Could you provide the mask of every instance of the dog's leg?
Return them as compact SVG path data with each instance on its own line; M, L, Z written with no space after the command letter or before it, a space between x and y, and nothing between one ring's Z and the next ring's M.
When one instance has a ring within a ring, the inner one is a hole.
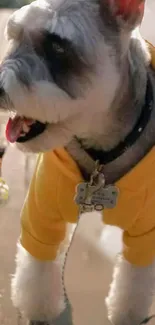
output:
M59 155L58 162L52 159L52 152L39 155L35 169L21 214L21 231L20 242L23 246L18 245L16 272L12 281L12 299L14 304L25 317L32 321L40 321L52 323L59 318L59 324L67 317L66 325L69 325L68 316L68 308L65 314L66 307L62 279L62 268L64 264L64 257L70 241L70 232L68 222L77 222L76 209L74 213L74 205L70 212L76 215L73 221L72 214L69 216L68 208L72 202L72 193L75 187L74 181L69 184L69 192L67 189L66 178L60 168L62 162Z
M115 325L140 325L148 316L152 301L153 294L155 285L155 263L147 267L137 267L133 265L126 261L123 257L119 257L117 265L114 271L113 281L111 285L109 296L106 300L108 311L109 320Z
M60 316L61 318L61 313L65 313L66 306L65 303L63 287L62 282L62 268L64 261L64 256L65 252L59 255L56 260L52 261L48 261L42 262L38 260L33 257L20 245L18 245L18 249L16 262L17 264L16 268L16 272L12 280L12 298L14 306L31 322L35 324L51 324L52 320ZM69 317L67 317L67 325L71 323L71 318L69 322Z

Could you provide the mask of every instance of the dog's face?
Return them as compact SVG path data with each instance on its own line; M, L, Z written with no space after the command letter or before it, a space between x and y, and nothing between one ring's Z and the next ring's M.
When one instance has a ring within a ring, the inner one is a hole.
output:
M46 0L38 0L12 14L7 26L7 33L11 46L11 51L2 64L0 70L0 106L16 112L16 116L10 119L7 128L7 137L12 142L17 142L26 149L34 151L42 151L67 144L74 135L87 139L93 139L100 131L99 125L103 122L103 116L108 113L120 85L122 72L125 64L132 30L137 26L143 16L143 1L137 0Z

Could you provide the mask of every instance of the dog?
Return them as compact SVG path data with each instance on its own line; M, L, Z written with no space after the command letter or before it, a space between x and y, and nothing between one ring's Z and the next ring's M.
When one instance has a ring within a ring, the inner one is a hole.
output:
M151 64L151 57L149 47L140 35L139 28L144 12L144 0L37 0L13 13L8 22L6 31L10 44L10 49L0 68L0 106L11 111L14 117L9 121L7 128L7 136L10 142L16 142L20 150L36 152L46 152L62 147L70 154L79 167L84 178L90 177L92 170L92 161L99 160L104 166L104 176L107 184L115 184L146 158L154 147L155 139L155 74ZM29 319L30 323L50 323L56 318L60 316L66 308L61 280L63 260L59 255L51 261L40 261L18 243L17 262L16 271L12 281L12 299L15 306ZM137 325L143 322L149 315L149 310L152 303L155 284L155 254L146 263L131 263L124 253L118 257L109 294L106 300L109 321L115 325ZM142 174L139 179L147 178L148 169L153 178L153 164ZM126 214L130 212L132 217L132 200L126 209L122 219L126 221ZM139 239L144 233L133 233L130 237ZM137 181L136 188L140 188ZM150 245L154 245L153 238ZM143 252L136 256L143 256ZM124 244L127 248L127 239ZM52 292L52 283L54 287Z

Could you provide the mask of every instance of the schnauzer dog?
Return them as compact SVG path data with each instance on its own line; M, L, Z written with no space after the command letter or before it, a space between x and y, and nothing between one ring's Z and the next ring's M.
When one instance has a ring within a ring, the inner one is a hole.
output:
M8 123L7 136L11 142L16 142L19 148L26 151L39 152L45 152L62 146L72 157L85 177L90 176L92 167L92 160L99 160L104 166L104 173L106 184L114 184L144 161L154 149L155 137L155 74L151 62L150 46L140 37L139 26L143 17L145 1L138 0L38 0L13 13L8 22L6 31L10 44L10 51L0 66L0 106L13 112L14 116ZM116 325L138 325L148 318L155 285L155 239L154 235L155 223L152 225L149 206L146 212L144 201L139 202L142 208L147 214L148 225L143 232L143 222L145 218L141 218L137 211L135 232L131 230L123 224L130 212L132 222L132 198L129 206L124 206L121 228L125 231L124 240L124 252L118 259L109 294L106 300L109 321ZM46 323L50 324L66 309L62 285L62 267L63 261L59 255L51 261L42 261L33 256L19 244L17 255L17 267L12 283L12 299L15 306L28 318L30 322ZM139 188L139 182L152 176L149 185L155 179L152 163L136 180L137 193ZM143 237L146 244L140 245L134 256L130 257L129 239L136 246ZM151 196L151 207L155 206L155 191L145 191L145 198ZM143 255L150 255L143 264ZM131 190L129 197L133 195Z

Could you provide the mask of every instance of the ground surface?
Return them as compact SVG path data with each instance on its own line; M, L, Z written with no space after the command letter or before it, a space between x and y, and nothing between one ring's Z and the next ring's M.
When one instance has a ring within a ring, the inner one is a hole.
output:
M98 239L100 235L101 227L99 216L93 215L90 220L90 216L83 218L77 233L76 241L73 245L68 263L67 288L71 302L74 308L74 319L76 325L92 325L96 324L100 325L107 324L104 306L104 298L107 293L109 284L111 277L113 263L100 248L98 244ZM10 147L7 153L4 161L3 170L4 175L10 187L10 199L6 207L0 209L0 325L17 325L16 312L12 306L10 299L10 275L14 269L14 261L16 241L19 235L20 211L26 192L27 182L33 162L30 159L31 165L28 171L25 167L26 159L23 154ZM146 17L143 24L142 31L144 36L155 44L155 29L153 29L155 17L155 0L148 0L148 5L146 11ZM0 61L6 49L6 44L3 38L3 31L10 12L6 11L0 11ZM111 254L115 254L119 249L120 245L120 234L114 229L111 235L107 232L107 237L109 237L109 245ZM0 121L3 119L0 115Z

